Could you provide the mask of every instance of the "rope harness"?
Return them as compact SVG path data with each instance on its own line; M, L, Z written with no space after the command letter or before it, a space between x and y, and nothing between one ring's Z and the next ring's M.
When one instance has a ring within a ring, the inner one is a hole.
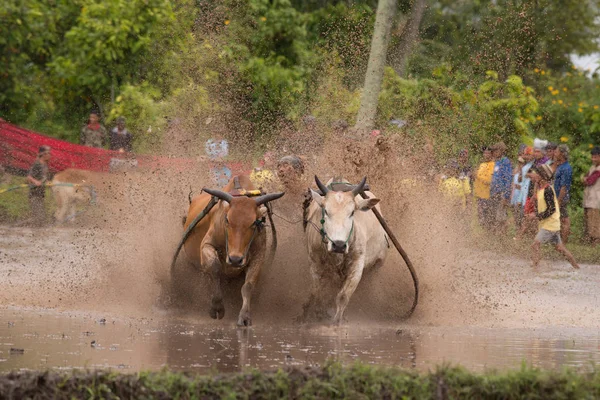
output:
M321 227L319 231L321 235L323 243L334 242L327 234L324 227L325 219L325 208L321 206L322 216L320 222L321 223ZM351 238L354 231L354 221L353 219L351 229L347 238L345 242L344 241L344 245L347 245Z
M381 214L374 206L371 210L373 212L386 234L384 236L388 249L390 246L390 240L403 259L411 275L414 286L414 298L413 303L408 311L403 317L403 320L411 316L414 312L418 303L419 293L419 281L414 267L407 254L398 241ZM327 243L327 240L331 241L324 229L324 222L325 210L321 206L322 213L320 222L321 226L320 230L308 217L308 209L312 201L312 197L310 194L310 188L303 202L303 227L305 231L308 224L310 224L321 234L323 243ZM326 188L335 191L348 191L356 187L346 182L332 182ZM369 190L368 186L364 185L363 189L359 194L364 200L369 198L365 192ZM353 232L354 222L349 236L345 243L347 244L350 239ZM335 185L339 185L337 190Z
M186 241L196 226L210 211L221 199L213 195L207 205L193 221L188 225L172 259L170 269L173 274L178 255ZM265 264L270 264L274 258L274 255L277 243L276 229L272 217L273 212L269 202L264 204L267 209L267 214L272 230L272 239L271 250L266 259ZM260 190L246 190L241 187L238 176L234 177L234 189L230 194L235 197L242 196L246 196L251 197L265 194ZM263 217L254 221L251 226L253 233L250 241L245 249L243 259L247 261L247 257L251 246L257 234L263 230L267 219ZM229 244L227 228L225 229L225 243L226 257L228 253ZM224 223L226 227L229 225L226 214L224 217ZM245 265L238 267L242 269ZM191 190L189 196L191 199Z

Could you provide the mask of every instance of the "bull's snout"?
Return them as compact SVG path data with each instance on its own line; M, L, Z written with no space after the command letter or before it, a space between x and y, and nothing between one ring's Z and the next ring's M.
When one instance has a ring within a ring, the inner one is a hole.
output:
M332 246L332 251L336 253L344 253L346 250L347 246L345 242L343 241L333 241L331 242Z
M239 267L242 266L243 261L243 257L239 256L228 256L228 263L235 267Z

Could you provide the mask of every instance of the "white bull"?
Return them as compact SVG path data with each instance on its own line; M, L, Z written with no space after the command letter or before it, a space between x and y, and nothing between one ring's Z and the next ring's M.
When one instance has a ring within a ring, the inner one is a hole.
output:
M315 175L316 183L323 195L311 190L312 202L307 211L306 219L311 226L307 226L305 231L309 256L311 261L312 293L309 301L304 307L304 318L308 317L312 312L321 313L327 306L331 299L326 296L333 285L338 291L335 301L336 307L334 323L338 324L342 322L345 310L361 279L364 270L380 264L385 260L388 244L384 230L373 213L368 211L380 202L371 192L366 192L368 199L361 198L359 194L366 183L366 177L351 191L335 191L328 188L332 183L331 179L325 187Z

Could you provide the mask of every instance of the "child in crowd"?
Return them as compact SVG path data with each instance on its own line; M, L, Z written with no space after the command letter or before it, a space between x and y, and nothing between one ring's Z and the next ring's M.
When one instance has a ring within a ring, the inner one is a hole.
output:
M450 200L459 206L463 212L467 209L467 205L471 191L469 178L465 176L461 180L460 176L460 166L455 158L448 161L448 162L445 168L445 173L441 178L439 185L440 190L446 198Z
M564 255L574 268L578 269L579 267L573 256L566 248L562 242L560 234L560 214L558 201L553 186L549 184L553 176L553 172L550 166L544 164L531 168L528 174L532 182L536 184L537 188L536 196L536 211L526 215L529 220L538 220L538 226L539 230L532 246L532 264L534 268L537 268L541 257L540 252L541 248L541 244L548 243L554 244L557 251Z

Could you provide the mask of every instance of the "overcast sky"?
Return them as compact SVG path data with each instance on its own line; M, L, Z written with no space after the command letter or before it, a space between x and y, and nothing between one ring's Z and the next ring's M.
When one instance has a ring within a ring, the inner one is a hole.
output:
M576 67L580 69L586 70L589 68L593 73L596 69L600 67L600 53L596 53L591 55L585 56L577 56L573 55L571 58Z

